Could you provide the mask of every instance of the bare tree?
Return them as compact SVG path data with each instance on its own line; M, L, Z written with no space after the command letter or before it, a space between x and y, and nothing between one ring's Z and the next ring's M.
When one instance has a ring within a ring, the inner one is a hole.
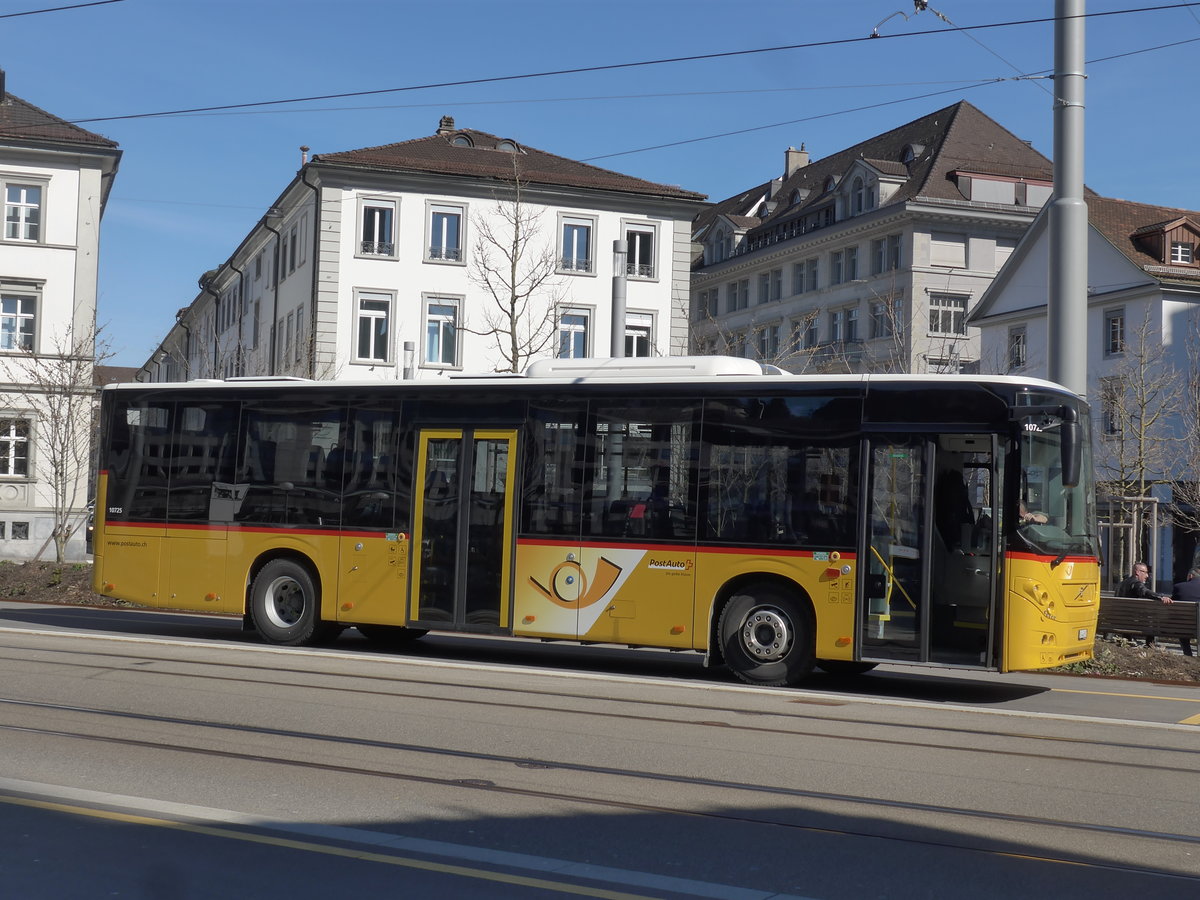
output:
M1169 465L1179 446L1173 420L1184 392L1184 385L1161 340L1161 335L1148 309L1141 324L1123 341L1121 362L1099 383L1102 440L1097 465L1101 488L1111 494L1116 523L1132 528L1134 555L1145 555L1148 548L1145 498L1149 499L1155 485L1169 483ZM1125 572L1132 561L1118 558L1113 565Z
M30 412L34 425L30 456L33 466L31 473L39 484L47 486L41 500L51 507L54 522L51 537L54 543L57 563L65 561L68 540L86 521L85 502L92 457L92 440L96 425L94 366L111 356L107 343L101 340L97 329L68 330L52 340L47 352L40 353L30 350L3 360L3 374L9 383L8 394L20 397Z
M499 353L498 371L518 372L552 346L557 336L559 315L567 291L558 274L558 260L553 242L544 239L541 232L541 211L525 201L518 156L513 154L513 175L506 187L507 196L497 196L491 215L482 217L475 226L476 244L472 257L470 276L472 282L483 290L489 301L478 326L461 325L463 331L492 339Z

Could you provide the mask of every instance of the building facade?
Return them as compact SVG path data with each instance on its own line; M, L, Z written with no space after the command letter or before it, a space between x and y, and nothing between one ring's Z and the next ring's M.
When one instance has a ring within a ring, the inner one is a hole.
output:
M791 371L891 371L938 373L979 371L980 340L966 328L966 318L1051 193L1052 163L969 103L960 102L813 162L806 149L787 149L782 175L716 204L696 217L694 238L701 247L692 270L692 347L699 353L727 353L759 359Z
M54 558L61 547L67 559L85 559L85 525L91 455L93 384L96 338L97 266L101 220L121 155L116 143L68 123L6 91L4 75L0 71L0 193L5 207L0 243L0 557L11 559Z
M266 375L388 380L442 378L457 372L520 371L531 360L551 356L608 356L613 345L614 241L626 241L623 275L626 314L616 324L624 355L649 356L683 352L686 345L690 223L705 199L700 194L600 169L479 131L458 128L445 116L434 135L397 144L312 156L225 263L201 278L199 295L177 314L177 323L142 369L143 380Z
M1196 560L1196 533L1200 528L1200 310L1200 212L1088 195L1087 334L1079 336L1087 345L1087 395L1092 405L1097 470L1101 485L1100 507L1110 583L1121 580L1133 558L1145 555L1161 588L1182 580ZM972 314L970 324L978 328L988 371L1048 376L1047 308L1050 242L1047 215L1036 220Z

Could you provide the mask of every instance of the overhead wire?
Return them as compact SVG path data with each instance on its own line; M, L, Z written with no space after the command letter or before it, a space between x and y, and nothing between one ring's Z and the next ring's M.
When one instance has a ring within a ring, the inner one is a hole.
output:
M824 40L760 48L716 52L620 63L613 63L536 72L366 90L323 94L310 96L215 105L142 113L69 119L70 124L82 124L175 116L186 113L198 113L252 108L443 88L481 85L566 75L581 74L736 57L795 50L842 46L871 41L949 34L945 28L890 35L874 34L867 36ZM1188 2L1086 13L1071 18L1094 18L1151 12L1200 6L1200 0ZM1056 16L957 27L957 31L964 32L1042 24L1057 21Z
M120 2L124 2L124 0L92 0L92 2L87 2L70 5L51 8L47 8L11 13L0 13L0 19L14 18L39 14L72 10L90 7L107 5Z

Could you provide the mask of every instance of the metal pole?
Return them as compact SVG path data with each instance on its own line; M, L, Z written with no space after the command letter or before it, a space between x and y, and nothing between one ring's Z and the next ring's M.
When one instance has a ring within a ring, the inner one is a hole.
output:
M626 300L627 276L627 248L625 239L614 240L613 251L613 266L610 356L614 358L623 358L625 354Z
M1053 195L1048 213L1050 248L1047 310L1049 378L1085 397L1087 389L1087 208L1083 196L1084 144L1084 22L1085 0L1056 0L1054 106Z
M414 374L415 342L409 341L403 342L403 380L413 380Z

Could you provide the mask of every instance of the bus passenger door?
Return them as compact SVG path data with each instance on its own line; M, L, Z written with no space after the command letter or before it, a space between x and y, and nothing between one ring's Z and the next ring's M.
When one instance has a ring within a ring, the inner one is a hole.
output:
M410 619L419 625L491 632L510 628L511 571L514 539L515 430L425 429L419 435L416 476L417 482L413 541Z
M922 638L928 617L926 557L926 493L928 441L921 435L890 435L871 440L867 463L867 503L865 549L861 555L860 576L863 580L860 611L861 658L866 659L922 660L926 652Z
M912 434L873 437L867 457L867 505L860 585L859 633L862 659L941 663L975 667L986 665L991 652L995 575L991 505L995 481L993 438L989 435L932 435Z

